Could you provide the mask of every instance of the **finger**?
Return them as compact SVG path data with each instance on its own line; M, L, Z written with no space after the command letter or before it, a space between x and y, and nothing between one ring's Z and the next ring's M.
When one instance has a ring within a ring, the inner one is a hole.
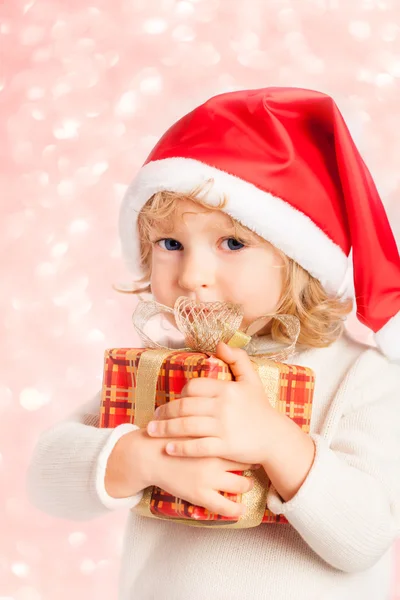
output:
M181 397L191 396L189 397L197 396L216 397L220 392L222 387L223 387L230 382L209 378L211 377L199 377L188 381L181 391Z
M167 444L166 449L167 454L174 456L189 457L215 457L223 454L223 444L221 439L217 437L205 437L197 439L184 441L183 442L177 441L171 442Z
M223 516L228 517L239 518L245 512L245 508L243 504L232 501L222 496L219 492L215 491L210 493L210 500L207 499L205 508L211 512Z
M228 364L236 381L247 381L253 383L260 383L260 380L256 372L253 367L248 354L243 349L237 348L232 348L223 342L219 342L216 351L216 356Z
M223 459L220 460L223 460L223 468L227 470L228 471L239 471L256 470L258 469L262 466L257 464L242 463L238 463L236 462Z
M214 416L216 412L215 407L215 399L208 397L185 397L177 400L174 400L159 407L154 413L153 418L160 420L182 417L197 416Z
M210 417L206 417L192 416L194 417L175 418L164 420L151 421L146 428L150 436L155 437L214 437L218 436L219 432L219 422L214 418Z
M251 477L240 476L232 473L226 472L223 476L218 484L217 490L220 491L235 494L243 494L249 492L254 486L254 481Z

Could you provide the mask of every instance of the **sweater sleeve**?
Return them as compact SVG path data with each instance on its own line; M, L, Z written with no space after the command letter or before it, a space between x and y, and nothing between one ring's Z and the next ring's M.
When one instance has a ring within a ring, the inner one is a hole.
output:
M344 394L343 403L344 409L332 433L328 423L324 436L313 432L311 436L316 446L314 462L303 484L293 498L285 503L272 485L269 491L267 500L268 508L276 514L283 514L309 546L327 563L344 572L358 572L373 566L391 546L400 532L400 366L391 363L372 348L362 354L337 394Z
M27 494L32 504L44 512L53 516L80 521L92 519L120 508L131 508L140 502L143 492L127 498L116 499L108 495L105 488L105 478L107 462L112 450L119 439L128 432L138 429L134 424L123 424L113 429L98 429L101 392L99 392L92 400L83 405L67 418L42 433L37 442L27 472Z

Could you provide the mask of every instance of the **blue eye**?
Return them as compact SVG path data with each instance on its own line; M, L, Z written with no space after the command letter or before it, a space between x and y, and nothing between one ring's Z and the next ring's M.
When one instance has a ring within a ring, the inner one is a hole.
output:
M158 241L157 244L161 245L164 241L165 245L166 246L160 246L169 251L179 250L182 248L182 244L176 240L175 240L171 238L165 238Z
M168 251L178 251L183 249L182 244L176 240L172 238L163 238L156 242L160 247ZM227 238L221 243L228 243L228 249L232 251L239 250L246 246L235 238Z
M224 242L228 242L228 249L231 250L239 250L243 248L244 246L245 245L237 240L238 239L233 238L229 238L222 241Z

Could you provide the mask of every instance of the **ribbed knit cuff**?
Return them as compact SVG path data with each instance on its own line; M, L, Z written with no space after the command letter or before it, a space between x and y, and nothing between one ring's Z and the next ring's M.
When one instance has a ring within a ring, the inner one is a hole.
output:
M141 500L143 495L143 490L136 495L124 498L115 498L109 495L105 488L105 479L107 463L110 455L117 442L122 436L139 428L133 424L126 423L118 426L114 429L100 453L97 462L95 479L96 489L99 499L105 507L111 510L115 510L121 508L132 508L138 504Z

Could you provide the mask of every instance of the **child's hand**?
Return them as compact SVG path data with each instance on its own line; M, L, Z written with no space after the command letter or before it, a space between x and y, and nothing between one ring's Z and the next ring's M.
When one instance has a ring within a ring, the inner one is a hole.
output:
M255 467L246 463L239 463L217 458L178 458L169 456L164 452L165 440L150 439L145 430L137 430L122 436L110 457L107 471L106 488L109 494L114 496L113 491L117 492L117 497L128 497L151 485L155 485L175 496L224 516L239 517L242 513L243 505L223 497L218 491L230 492L236 494L247 493L253 486L253 479L228 472L248 470Z
M151 479L152 484L157 486L174 496L188 501L194 505L205 507L210 511L224 516L239 517L243 512L244 505L223 497L219 492L229 492L235 494L242 494L252 490L254 483L253 479L230 472L231 471L242 471L254 468L254 465L236 462L218 458L186 458L172 457L165 453L165 440L148 439L152 444L148 449L149 470L152 474Z
M269 455L273 442L273 432L276 419L282 416L271 407L263 388L260 378L253 368L249 358L245 351L231 348L221 342L217 348L216 356L229 364L236 381L229 382L205 378L191 379L182 391L182 398L160 407L155 414L155 419L148 425L148 434L154 437L185 438L197 438L183 441L177 440L167 445L166 451L173 456L192 457L217 457L248 463L263 463Z

